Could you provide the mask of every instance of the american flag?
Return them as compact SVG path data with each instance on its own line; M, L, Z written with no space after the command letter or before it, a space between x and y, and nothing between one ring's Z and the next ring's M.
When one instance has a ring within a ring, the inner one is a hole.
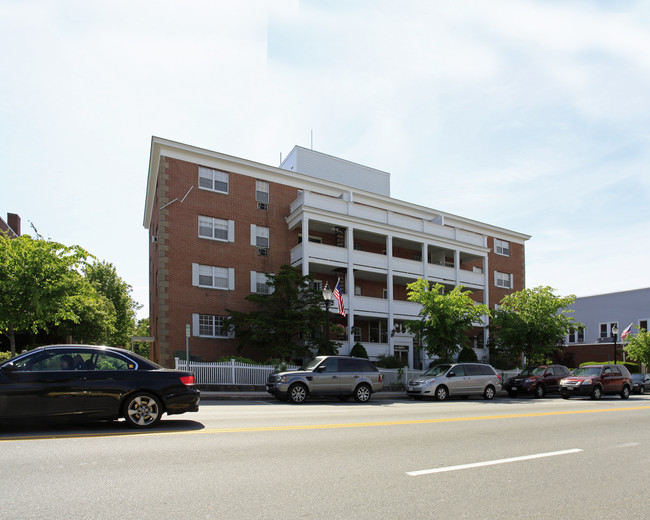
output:
M340 292L340 280L337 280L337 283L335 288L333 292L333 295L336 299L338 303L338 313L343 316L346 316L343 302L341 293Z
M627 336L631 333L632 325L634 324L630 323L630 325L622 332L621 337L621 341L625 340Z

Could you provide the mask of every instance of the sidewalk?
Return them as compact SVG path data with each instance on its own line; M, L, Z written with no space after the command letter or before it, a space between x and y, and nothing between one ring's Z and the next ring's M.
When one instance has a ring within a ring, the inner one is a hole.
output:
M264 391L217 391L201 390L201 401L237 400L275 400L275 397ZM380 391L372 394L371 400L393 399L407 399L405 392Z

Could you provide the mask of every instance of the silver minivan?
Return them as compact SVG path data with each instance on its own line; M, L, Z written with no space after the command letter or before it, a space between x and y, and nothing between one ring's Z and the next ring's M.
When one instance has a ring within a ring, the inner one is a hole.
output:
M493 367L487 364L473 363L452 363L435 365L422 375L408 382L407 395L416 399L421 399L429 397L442 401L451 396L460 396L481 395L486 399L493 399L502 388L501 378Z
M368 359L344 356L318 356L299 370L271 374L268 378L266 386L266 391L281 400L287 400L293 403L301 403L311 396L335 396L343 401L352 397L358 402L367 402L373 393L383 389L383 379L378 370Z

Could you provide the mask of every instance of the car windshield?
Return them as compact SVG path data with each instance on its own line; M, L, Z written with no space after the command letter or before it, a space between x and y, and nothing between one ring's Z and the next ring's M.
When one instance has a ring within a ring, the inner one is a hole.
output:
M528 367L523 370L519 375L522 376L532 376L543 375L546 369L545 365L540 367Z
M597 366L590 367L581 367L573 371L572 376L596 376L600 375L601 371L601 367Z
M316 357L310 361L305 364L305 365L301 367L301 370L303 370L307 371L312 370L318 366L323 360L325 358L321 357Z
M644 375L642 374L632 374L631 377L634 380L638 380L640 381L644 379Z
M451 365L446 364L448 365L436 365L429 369L424 375L427 376L436 376L441 375L447 372L451 367Z

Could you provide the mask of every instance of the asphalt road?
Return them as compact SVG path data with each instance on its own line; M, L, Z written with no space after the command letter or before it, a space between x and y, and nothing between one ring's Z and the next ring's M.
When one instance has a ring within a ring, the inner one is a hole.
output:
M401 399L372 401L366 404L319 401L296 406L276 401L203 401L200 412L165 419L157 430L144 433L130 431L122 424L0 427L0 519L90 519L127 518L150 519L204 518L213 519L372 519L503 518L650 519L650 396L635 396L626 401L614 396L599 401L551 398L539 399L453 400L446 402L418 402Z

